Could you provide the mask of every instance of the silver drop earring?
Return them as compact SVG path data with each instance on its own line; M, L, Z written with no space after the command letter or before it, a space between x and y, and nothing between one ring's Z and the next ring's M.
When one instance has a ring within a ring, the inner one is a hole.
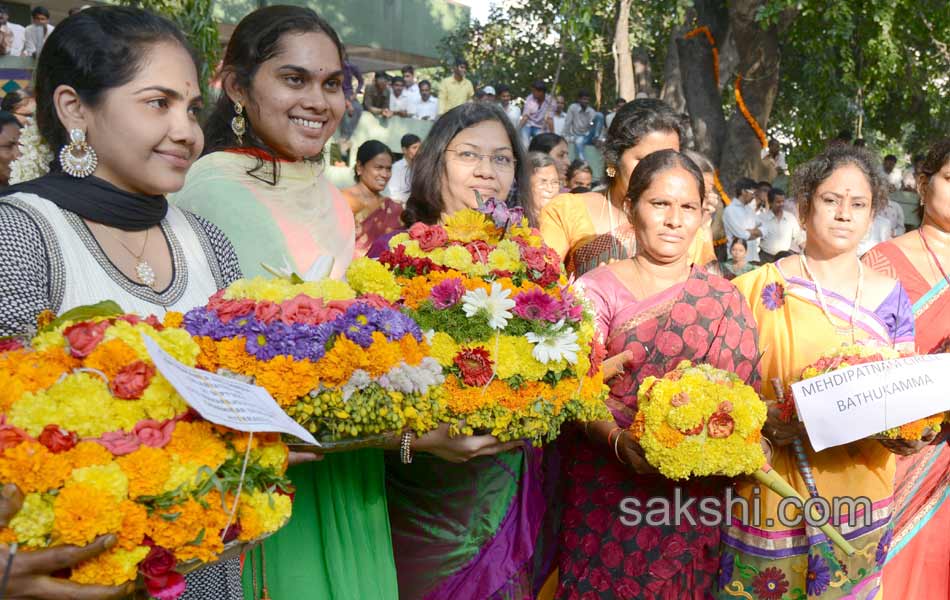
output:
M85 132L77 127L69 131L70 143L62 147L59 155L59 161L63 171L74 178L84 178L89 176L97 169L98 159L96 152L87 142Z

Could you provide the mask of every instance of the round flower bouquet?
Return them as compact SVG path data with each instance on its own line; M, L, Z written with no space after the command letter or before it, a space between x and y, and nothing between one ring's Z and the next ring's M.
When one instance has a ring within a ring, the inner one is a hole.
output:
M142 574L149 593L160 598L177 598L185 589L182 573L218 559L225 550L269 535L287 522L292 510L285 473L288 451L276 436L254 436L248 448L248 435L202 421L153 365L141 340L144 333L183 364L194 365L200 348L180 326L182 315L170 312L162 322L123 313L114 303L80 307L51 322L52 315L42 316L38 334L27 342L5 339L0 348L0 482L16 484L25 495L23 507L0 533L0 542L18 542L26 551L65 544L86 545L103 534L117 534L118 544L107 552L74 567L67 577L83 584L121 585Z
M767 406L752 387L743 382L736 374L704 364L694 365L689 361L682 361L677 367L660 378L651 376L644 379L638 390L638 410L630 427L631 434L643 448L645 459L663 475L671 479L686 479L690 477L750 475L782 497L797 497L804 506L805 499L768 465L760 443L761 431L767 416ZM854 553L853 547L829 524L820 529L849 555Z
M803 369L800 380L809 379L852 366L895 359L910 355L901 353L890 347L852 344L842 346L822 355L816 362ZM935 432L939 432L945 417L945 412L922 419L918 419L897 427L891 428L871 437L871 439L899 439L911 441L919 441ZM796 417L793 395L790 389L777 402L783 419L789 422Z
M356 291L398 298L403 312L420 326L431 341L431 353L444 374L443 398L447 411L443 418L457 434L489 433L504 441L527 439L537 446L556 437L565 420L589 421L610 418L604 402L608 392L599 369L604 349L596 340L592 311L564 277L559 255L543 245L537 232L528 227L521 213L490 201L481 210L463 210L448 217L443 225L416 224L406 233L396 235L378 260L359 259L348 268L347 279Z
M296 278L259 278L238 281L211 297L207 305L187 312L183 325L201 350L196 359L199 368L245 379L266 389L286 412L328 447L352 448L386 434L411 428L420 434L435 427L443 379L441 365L429 356L430 348L417 324L379 295L359 296L344 282L325 279L308 283Z

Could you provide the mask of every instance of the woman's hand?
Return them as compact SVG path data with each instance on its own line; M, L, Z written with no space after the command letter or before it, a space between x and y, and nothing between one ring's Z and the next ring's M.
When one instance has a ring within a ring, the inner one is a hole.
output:
M803 424L795 418L790 422L785 422L781 417L781 412L779 408L772 403L768 410L768 415L763 430L764 435L769 438L774 445L781 447L789 445L797 438L806 436L806 432Z
M306 451L303 452L290 450L288 458L288 465L292 467L297 465L324 460L324 456L322 453L318 453Z
M637 474L655 474L660 472L657 469L648 463L645 458L643 448L633 437L628 430L624 430L619 433L620 438L617 442L617 454L619 454L622 463Z
M604 360L601 367L604 381L606 381L617 375L625 373L625 369L633 359L633 353L630 351L624 351L616 355L610 357Z
M930 441L918 440L886 439L877 440L886 448L893 453L902 456L907 456L915 454L930 444Z
M465 462L479 456L488 456L512 450L525 444L520 440L501 442L494 436L489 435L471 436L462 435L458 436L452 436L449 431L449 424L443 422L439 427L414 440L412 444L413 451L429 453L450 462L458 463Z

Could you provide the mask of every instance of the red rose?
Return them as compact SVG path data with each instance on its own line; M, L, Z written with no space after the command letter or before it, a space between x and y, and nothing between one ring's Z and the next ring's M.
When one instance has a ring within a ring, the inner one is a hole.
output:
M247 316L253 313L255 309L255 301L247 299L239 300L222 300L214 306L208 305L216 312L218 317L223 323L227 323L236 318Z
M28 438L27 434L23 430L11 425L4 424L0 426L0 451L17 446Z
M644 553L638 550L629 555L624 558L624 574L629 577L638 577L646 573L647 561Z
M682 570L683 566L678 561L665 559L659 559L650 563L649 569L651 574L655 576L656 579L666 580L670 579Z
M482 348L461 349L454 359L455 365L460 369L463 382L467 385L472 386L483 386L488 384L493 374L492 363L488 351Z
M255 319L266 324L269 324L281 316L281 310L279 305L273 302L264 300L255 305L254 314Z
M689 429L681 429L680 431L683 435L690 436L694 436L699 434L703 429L705 425L702 421L694 427Z
M660 540L660 536L659 532L655 527L645 526L639 530L636 536L636 544L642 551L646 552L656 547Z
M600 547L599 538L593 534L589 533L584 536L581 540L581 550L584 555L591 556L597 555Z
M152 546L149 553L139 566L139 571L146 577L158 577L173 571L176 566L177 562L172 552L165 548L160 546Z
M605 592L611 589L612 585L612 582L609 571L603 567L597 567L592 570L589 577L590 584L597 590L601 592Z
M173 571L157 577L146 577L144 578L148 594L156 600L177 600L184 593L186 585L183 576L179 573Z
M126 314L120 316L115 319L117 320L126 322L134 326L141 322L142 320L138 315L132 314Z
M712 438L725 438L732 434L735 425L733 417L726 413L722 412L716 412L709 418L708 427L708 435Z
M488 256L492 249L486 241L482 240L475 240L464 245L464 246L469 252L474 263L487 263L488 259Z
M543 271L547 265L545 258L545 251L542 249L529 246L522 246L521 257L528 268L538 271Z
M327 315L326 307L321 299L317 299L301 294L292 299L286 301L280 304L282 313L280 319L286 324L303 323L301 324L316 325L326 321Z
M164 327L163 323L154 315L150 315L145 319L145 323L153 328L158 331L163 331Z
M74 447L79 440L77 432L70 432L62 429L56 425L47 425L38 437L38 441L49 450L53 453L59 453L67 451Z
M24 344L20 339L12 337L0 339L0 353L9 351L18 350L24 348Z
M119 371L109 384L110 389L116 397L129 400L139 398L150 383L156 372L155 368L152 364L141 361L137 361L128 365Z
M227 543L235 539L239 536L241 532L240 523L236 522L231 524L225 532L222 538L223 543Z
M104 336L105 330L109 327L109 323L105 321L101 321L96 323L90 322L86 322L78 323L69 327L64 330L63 334L69 345L70 352L73 357L80 358L85 358L91 353L102 340Z
M604 508L598 508L591 511L587 514L586 521L587 526L594 532L602 536L608 530L610 516L609 512Z
M448 237L446 231L439 225L430 226L421 222L416 222L409 230L409 235L411 239L415 240L419 243L420 249L427 252L443 246L448 242Z

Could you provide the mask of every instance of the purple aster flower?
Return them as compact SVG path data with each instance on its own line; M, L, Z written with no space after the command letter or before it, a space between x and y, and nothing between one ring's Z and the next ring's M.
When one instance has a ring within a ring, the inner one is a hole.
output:
M806 590L808 596L817 596L823 593L829 587L831 580L831 575L829 567L825 559L818 555L808 555L808 568L806 576Z
M194 336L211 337L216 339L215 334L220 331L222 324L215 314L211 311L204 307L197 307L187 312L183 318L183 327L190 335Z
M878 567L881 567L884 563L887 557L893 536L893 529L888 529L879 541L876 552L876 563Z
M541 289L535 288L528 291L520 293L514 297L515 306L512 310L513 313L527 320L543 320L551 322L556 322L562 317L562 310L561 303Z
M327 343L335 331L331 323L324 323L316 326L297 324L292 326L291 338L294 344L290 354L297 359L308 359L315 362L319 360L325 355Z
M784 287L781 283L773 282L768 284L763 288L761 296L765 307L770 310L776 310L784 306L785 300L785 292Z
M432 288L430 294L430 298L433 304L436 308L441 310L449 308L453 306L459 302L465 292L462 282L460 278L451 278L444 280Z
M244 327L242 333L246 339L245 350L259 361L269 361L279 354L277 346L270 338L274 335L268 336L269 331L269 327L265 324L252 319Z
M723 552L720 558L720 562L718 572L718 585L720 590L724 589L731 581L733 576L735 560L734 555L728 552Z
M393 309L377 309L371 319L371 323L377 330L382 332L391 341L399 341L407 335L411 335L418 341L422 341L422 333L417 323L409 317L398 311Z
M373 343L372 334L376 329L371 320L377 311L369 305L364 303L355 303L349 307L343 316L333 321L335 330L363 348L367 348Z

